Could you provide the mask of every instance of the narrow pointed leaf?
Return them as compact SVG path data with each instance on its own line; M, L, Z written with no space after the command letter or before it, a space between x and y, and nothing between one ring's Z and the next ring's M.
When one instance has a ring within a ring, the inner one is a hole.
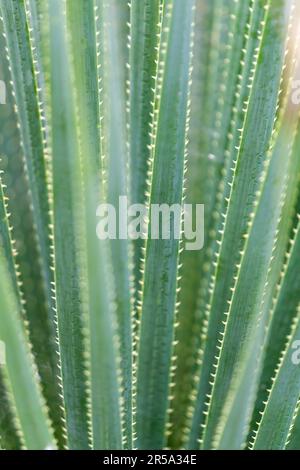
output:
M163 448L165 440L165 428L169 398L169 380L172 350L174 314L176 298L179 246L179 241L174 238L174 227L172 227L170 240L156 240L148 239L146 249L141 326L139 345L137 396L137 437L138 447L144 449ZM167 49L155 144L150 203L182 204L186 122L188 103L191 34L192 30L194 2L189 0L185 2L174 0Z

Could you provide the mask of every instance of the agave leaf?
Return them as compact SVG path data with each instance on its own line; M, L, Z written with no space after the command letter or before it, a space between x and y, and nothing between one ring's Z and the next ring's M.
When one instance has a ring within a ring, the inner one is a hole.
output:
M16 248L16 240L12 238L13 227L12 222L13 218L9 212L9 199L6 195L6 191L7 187L3 184L4 171L0 170L0 245L1 251L5 257L4 263L9 272L9 281L12 292L17 308L16 314L17 320L25 331L24 335L28 344L28 352L31 347L27 337L27 330L28 325L25 319L24 298L24 290L21 274L18 263L18 254ZM1 419L0 430L2 444L5 449L16 449L24 447L25 441L21 427L22 427L16 405L10 380L7 374L7 368L3 366L3 370L0 371L1 393ZM7 111L9 117L10 115L10 103L9 96L7 96ZM3 346L4 350L1 349L1 354L5 352L5 343L1 343L1 347ZM3 132L5 138L6 130L4 127ZM26 402L19 405L26 407ZM12 129L14 132L14 125Z
M13 407L13 401L11 397L8 392L3 372L1 370L1 365L0 367L0 411L0 448L7 450L20 450L22 447L22 436L20 430L20 424L21 423L17 422L16 413Z
M176 349L177 360L172 419L172 445L176 448L188 439L191 409L194 401L195 378L198 372L197 362L201 338L201 326L204 319L204 305L208 298L209 265L211 264L212 244L215 234L217 219L216 211L224 167L224 157L229 140L229 134L238 84L240 65L243 55L243 48L246 41L245 33L248 19L250 2L206 2L197 1L196 29L191 98L191 122L189 136L189 156L187 167L186 203L205 203L205 244L203 250L196 252L184 251L181 258L182 268L181 272L182 276L178 320L179 325L176 331L176 338L178 342ZM197 291L201 295L194 295Z
M47 173L49 170L49 165L47 165L47 155L45 155L45 151L49 151L48 145L49 143L49 139L48 134L50 129L48 120L50 121L48 114L46 120L46 108L48 105L48 96L49 90L47 90L45 76L48 69L49 61L49 22L47 16L46 0L25 0L25 5L31 48L33 62L38 95L39 99L38 103L39 105L40 119L42 123L44 138L44 146L46 147L44 150L44 155ZM47 192L51 191L50 186ZM49 108L47 108L47 113L49 113Z
M80 288L80 276L77 249L77 244L79 225L78 221L80 204L80 172L74 100L71 85L71 71L67 47L64 3L56 0L48 2L50 25L50 63L49 67L50 77L51 107L53 171L53 210L55 257L54 261L55 273L55 288L59 342L61 357L64 402L66 414L66 424L68 435L68 446L72 449L89 449L87 406L87 393L86 388L84 339L83 327L86 322Z
M172 227L170 240L147 240L143 289L143 298L138 363L137 402L137 437L138 447L144 449L162 448L165 444L165 429L169 399L169 386L173 335L174 313L176 298L179 246L179 241L174 238L174 227ZM155 143L150 204L181 204L183 191L183 181L186 123L188 101L191 36L192 31L194 2L189 0L185 2L174 0L172 7L172 13L169 32Z
M3 366L2 361L6 358L1 356L5 354L5 343L1 342L0 347L0 386L1 408L0 429L1 443L4 449L12 449L22 447L24 442L16 412L13 405L13 400L7 388L8 382L6 378L6 371L1 369ZM20 288L20 281L16 263L16 251L14 247L15 243L11 236L12 229L7 210L7 198L4 194L4 186L2 182L2 172L0 172L0 244L1 250L5 255L5 260L11 281L12 289L18 304L18 311L23 313L23 300Z
M262 190L262 200L254 198L253 212L247 215L249 228L254 230L244 232L245 245L240 252L240 259L233 282L232 296L229 300L229 310L224 312L224 328L220 330L219 351L216 358L215 372L212 376L213 385L211 398L208 402L207 418L202 447L206 448L222 446L222 440L223 430L232 405L232 387L234 391L240 370L243 374L242 360L251 348L251 340L256 324L260 306L263 299L264 287L276 232L279 216L281 196L284 188L286 170L279 170L277 159L273 158L267 174L267 178ZM274 119L283 58L283 44L284 30L282 18L282 5L276 5L271 2L265 25L259 57L258 67L254 76L253 87L241 143L233 185L229 203L229 208L225 222L223 243L221 247L221 254L229 239L227 230L230 230L230 216L231 210L235 212L235 196L241 201L239 194L239 176L243 182L243 190L245 181L243 174L243 162L239 159L244 150L245 168L254 148L248 146L254 136L252 134L255 117L252 113L257 105L262 88L257 89L256 86L266 79L266 73L271 73L270 78L274 86L265 102L261 101L262 107L261 111L270 117L256 132L267 131L265 136L270 139ZM229 448L239 448L239 440L244 438L238 430L236 441L234 435L226 441ZM264 142L265 148L258 151L266 165L269 161L266 158L268 141L259 138L260 144ZM269 222L267 231L263 229L265 220ZM246 216L235 214L235 221ZM241 341L236 341L237 330ZM253 175L252 170L248 170L248 175ZM248 288L250 280L253 289ZM273 71L270 64L274 64Z
M271 381L276 366L279 360L280 354L284 347L286 338L289 332L291 323L295 314L299 301L297 277L298 277L299 253L299 248L293 246L297 239L294 234L290 242L290 235L292 230L297 196L299 191L298 184L300 172L299 143L299 129L298 129L293 148L287 184L286 196L278 229L278 234L272 257L273 258L270 272L268 276L268 289L266 290L262 315L265 319L265 324L267 328L267 335L265 339L263 350L263 362L255 410L252 418L253 426L258 420L262 402L267 398L267 390L271 385ZM293 137L291 134L292 126L285 125L286 142L293 142ZM298 229L294 229L296 234Z
M262 248L265 232L264 222L270 219L271 210L268 205L271 201L271 208L283 208L278 212L274 211L273 220L268 226L273 232L269 234L269 243L273 238L274 244L270 252L271 245L268 246L270 261L268 265L268 255L265 259L264 275L261 281L263 288L262 294L254 309L255 320L253 324L257 323L256 331L251 341L250 352L247 360L245 356L243 365L239 364L235 379L236 383L239 382L238 389L232 396L228 392L228 402L224 407L231 407L227 418L223 418L223 425L219 424L226 432L220 440L222 448L240 447L244 444L243 440L249 426L249 417L252 412L255 396L262 387L258 388L258 382L264 358L265 338L270 319L270 311L275 290L282 268L292 223L295 199L295 182L299 176L299 158L293 147L297 133L297 126L299 122L297 106L289 106L291 95L291 86L293 75L291 70L288 89L284 100L288 105L279 117L276 124L279 129L274 135L274 148L272 152L272 158L266 181L261 198L259 199L257 212L245 250L242 263L251 267L249 260L247 261L247 251L250 247L253 233L262 240L259 244L259 249L254 248L250 258L258 256L261 262L263 257L258 252ZM252 277L256 270L252 269L250 277L246 282L252 288L256 286L256 279ZM269 218L264 214L259 220L259 212L264 210L265 206L269 214ZM236 286L242 281L242 267L238 273L238 280ZM237 292L235 290L232 300L233 304ZM235 311L231 304L229 311ZM277 193L273 191L277 184ZM276 355L273 370L276 364ZM278 216L278 224L275 223ZM264 249L268 247L266 243Z
M53 306L51 291L51 283L52 277L50 269L50 246L48 229L49 223L49 207L47 193L47 186L44 154L43 135L39 109L34 69L24 2L13 0L9 2L1 2L1 11L9 57L11 74L19 122L22 143L32 199L33 210L41 259L42 270L50 308Z
M213 103L218 95L219 72L220 64L224 63L224 52L227 46L221 44L221 37L222 27L228 23L221 20L225 5L223 1L215 1L207 3L196 1L196 7L194 51L191 93L191 121L189 129L189 157L187 163L185 198L187 203L208 203L207 197L211 198L211 194L204 185L209 181L212 189L217 172L212 168L216 165L207 156L209 152L209 143L212 133L213 122L212 115L214 114ZM175 332L177 345L175 349L176 361L176 369L175 374L170 427L170 446L181 447L184 439L184 429L187 424L187 414L197 361L198 340L200 335L201 320L198 316L198 296L194 294L199 291L199 286L202 278L203 256L203 251L187 251L183 250L180 261L182 265L179 299L180 303L178 310L178 325ZM206 211L205 217L209 217L210 212ZM206 218L206 228L208 223Z
M300 448L300 443L299 445L300 439L300 412L299 403L298 403L289 431L289 433L285 447L286 450L299 450Z
M300 223L298 223L298 227L292 240L291 249L288 254L288 260L285 266L280 285L278 289L278 295L273 310L271 324L268 334L263 374L263 378L264 390L263 399L260 403L266 400L266 388L269 390L272 384L272 380L273 376L271 372L272 366L274 372L276 365L276 360L279 361L281 352L284 347L284 340L287 336L292 322L299 303L298 283L299 279L298 271L300 248ZM271 341L271 337L276 339L276 345ZM280 352L281 345L282 347Z
M262 29L268 13L268 4L255 0L245 32L247 39L243 58L241 62L242 67L240 80L237 86L237 98L231 124L232 128L229 142L223 193L219 207L222 219L219 235L213 247L213 262L214 270L209 285L210 299L206 308L206 319L203 331L204 341L200 351L201 365L194 406L194 412L188 446L193 449L198 446L197 442L202 433L206 398L210 391L210 375L213 371L213 366L219 334L222 328L222 315L232 294L231 290L237 265L240 257L239 253L245 242L243 236L248 230L248 221L253 205L253 197L260 184L260 177L263 170L275 115L279 78L273 80L280 69L281 62L277 62L274 71L266 65L268 73L272 74L272 86L265 95L261 83L265 84L263 76L264 61L258 62L260 48L263 40ZM263 121L265 125L259 129L260 123L254 116L264 113L268 116L269 109L273 110L268 119ZM278 52L281 46L281 38L277 37ZM269 41L265 37L264 46L271 47ZM250 157L255 154L263 157L255 159ZM225 220L228 232L224 234ZM258 98L261 92L265 99ZM254 83L254 73L258 75ZM228 198L232 191L232 200ZM233 183L234 175L238 176Z
M88 282L82 282L83 297L86 298L89 322L90 362L92 439L94 449L117 449L122 447L119 399L119 388L116 355L114 340L114 317L113 300L114 292L112 286L107 242L98 240L95 232L97 207L104 197L103 192L103 175L100 165L101 160L100 135L100 105L97 68L99 64L97 57L96 21L93 2L79 1L75 3L67 0L67 15L70 34L72 56L77 58L73 61L74 75L74 83L76 102L77 128L81 166L81 181L85 206L83 210L85 225L85 237L81 241L81 250L86 258L86 266L85 277ZM130 416L131 410L130 404L126 403L126 416ZM131 428L127 428L126 432L130 436ZM127 385L130 393L130 381ZM131 362L131 355L129 350L129 359Z
M20 289L20 281L19 276L17 272L17 267L15 258L16 256L15 241L11 238L12 227L9 222L9 217L7 204L8 200L4 193L4 187L2 179L3 170L0 173L0 238L2 249L5 255L7 264L11 277L13 281L13 286L17 299L18 297L19 306L22 307L23 303L22 295Z
M217 375L221 372L221 358L226 346L230 343L230 354L241 354L236 366L235 376L232 380L233 386L227 393L228 398L224 406L224 413L218 424L219 429L222 428L219 446L223 448L241 448L244 444L248 429L249 417L252 412L262 358L260 351L262 347L269 314L265 309L272 274L276 276L277 269L273 270L274 252L276 247L282 241L277 239L278 222L281 215L283 202L286 197L286 187L288 180L288 175L294 168L292 157L292 149L297 121L293 115L284 122L293 131L287 144L287 131L284 124L277 139L264 186L242 260L235 291L229 311L229 318L226 329ZM231 345L236 342L231 332L231 343L229 338L231 325L234 332L239 328L240 336L237 347ZM251 283L252 290L250 302L245 294L245 287ZM244 337L243 328L239 327L239 318L242 318L246 333ZM243 297L244 301L241 311L240 302ZM214 386L217 388L217 378ZM249 270L246 274L245 267ZM230 368L227 367L226 375ZM234 431L229 433L228 429ZM253 267L250 260L253 260ZM239 298L239 288L241 293ZM230 408L229 413L226 408ZM267 231L265 223L268 227Z
M5 347L5 364L1 366L4 374L11 390L18 419L22 428L23 439L26 448L36 450L42 450L48 447L54 447L52 432L50 428L42 398L40 392L38 382L38 375L33 364L30 354L28 338L26 336L20 315L21 314L17 298L10 278L6 260L3 254L3 249L1 246L0 263L0 295L1 299L0 318L1 327L0 336L0 340Z
M130 198L133 204L144 204L146 199L147 182L151 153L151 134L153 119L156 80L160 31L161 27L160 0L131 0L130 5L130 125ZM144 240L139 239L134 242L134 276L136 292L140 289L142 249L144 245Z
M42 128L40 118L32 54L25 9L24 1L19 1L13 0L10 2L1 2L1 11L9 57L17 109L19 114L19 121L22 140L26 160L28 175L31 185L32 195L40 237L44 242L41 246L42 255L45 251L45 260L48 261L47 253L49 252L49 239L47 231L48 227L48 206L47 193L45 190L46 183ZM14 32L18 34L11 34Z
M12 220L16 228L14 235L18 244L24 246L17 259L23 286L22 290L27 302L25 311L29 324L29 332L45 396L50 412L50 416L55 428L56 436L62 446L63 425L58 411L60 406L59 391L56 378L59 373L55 344L55 331L52 310L54 303L51 290L52 275L51 271L49 231L49 210L45 158L44 125L40 112L40 101L37 87L36 62L30 34L32 30L27 23L25 1L1 4L2 19L7 52L9 60L9 74L6 79L11 81L13 100L8 89L6 106L10 109L15 108L17 120L21 150L18 148L13 150L9 145L4 144L2 150L7 158L7 162L4 178L11 182L7 193L11 196L8 209L12 212ZM23 214L21 222L18 215L20 210Z
M130 155L129 166L130 202L137 204L146 204L148 198L149 174L151 170L152 144L153 144L155 119L157 115L155 111L155 100L157 93L157 73L159 57L159 48L162 35L162 14L163 6L161 0L141 0L131 0L130 7L129 63L130 68L129 81L129 94L130 116L129 122L130 130ZM133 331L134 336L133 345L134 354L133 367L133 421L136 422L135 414L136 408L135 400L136 396L136 354L138 341L139 317L142 293L140 288L143 275L144 253L145 240L139 239L133 241L133 273L135 293L134 298L134 316Z
M100 56L99 71L101 106L102 158L106 186L105 201L113 206L117 214L123 209L119 198L129 197L128 166L129 162L128 147L126 97L125 82L126 77L124 63L122 11L122 7L119 1L97 0L97 27L99 34L99 52ZM122 411L123 443L125 448L132 448L132 424L132 393L133 326L132 321L133 300L132 266L132 250L126 236L118 235L115 240L110 240L113 278L114 276L116 309L120 350L120 362L122 385ZM117 231L122 230L117 223Z
M289 439L290 435L291 426L293 426L294 418L299 406L300 372L299 366L295 361L294 357L295 353L295 341L299 342L300 334L300 330L299 311L286 347L283 353L278 367L273 380L273 384L260 421L258 429L255 433L254 441L251 448L255 450L265 450L269 449L276 450L284 449ZM286 400L282 397L289 397Z

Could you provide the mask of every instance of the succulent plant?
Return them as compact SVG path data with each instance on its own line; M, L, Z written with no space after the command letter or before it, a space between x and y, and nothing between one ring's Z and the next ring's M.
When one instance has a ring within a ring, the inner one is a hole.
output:
M0 150L0 449L127 449L235 449L300 449L300 155L299 4L294 0L13 0L11 0L0 0L1 23ZM155 205L204 205L203 248L190 251L171 223L169 238L155 233L153 214ZM122 232L123 202L148 208L143 215L143 237L130 237ZM112 207L120 216L115 228L118 237L98 237L99 206Z

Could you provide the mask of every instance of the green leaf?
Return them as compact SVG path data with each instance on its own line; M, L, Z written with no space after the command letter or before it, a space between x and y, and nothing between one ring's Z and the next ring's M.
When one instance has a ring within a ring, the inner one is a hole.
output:
M58 328L63 384L63 394L66 416L66 424L68 435L68 446L72 449L89 449L88 424L88 411L85 369L84 333L83 328L87 321L82 303L79 258L77 242L80 235L80 205L81 198L79 153L77 140L75 108L71 85L71 71L67 47L64 7L63 3L58 0L48 1L50 25L50 49L51 53L49 66L50 80L51 105L53 172L54 246L55 290Z
M37 63L34 53L31 34L32 30L27 21L25 1L0 2L5 39L9 62L9 79L12 85L13 101L8 91L6 106L15 108L16 114L14 118L19 129L20 150L12 152L8 147L3 148L9 161L5 176L9 180L16 177L15 169L20 166L20 176L14 186L11 182L8 194L20 193L20 200L9 204L9 210L13 213L12 220L22 225L15 235L18 244L24 243L25 247L17 260L23 285L22 292L27 301L25 312L29 323L29 332L42 384L42 388L50 411L50 416L55 428L57 438L62 445L63 424L57 410L61 404L56 378L59 373L55 343L55 330L53 322L53 313L54 301L52 297L51 283L53 279L51 268L51 248L49 226L50 221L49 212L48 185L45 156L44 125L41 114L36 69ZM16 211L22 210L23 215L21 223ZM33 281L35 285L34 294L32 287Z
M211 300L208 307L208 325L206 343L204 350L203 363L198 392L198 402L201 406L194 415L200 424L199 411L204 409L202 403L206 394L210 403L210 387L215 381L215 374L220 356L218 351L222 346L224 331L224 326L227 322L227 303L231 304L234 289L237 284L239 271L251 219L255 205L256 194L261 185L261 177L267 158L267 153L275 116L283 54L281 26L277 27L280 6L271 4L266 13L263 33L257 32L261 36L260 45L254 57L254 69L250 72L249 81L250 92L249 99L244 105L246 112L240 139L236 148L236 155L233 159L233 179L227 183L230 187L230 195L228 199L228 207L224 214L224 220L220 233L221 237L219 241L220 247L216 257L216 270L211 282ZM213 417L209 423L211 428L205 430L206 434L204 447L213 445L212 436L216 428L223 402L219 401L219 410L213 410ZM253 11L253 20L261 19L261 12L268 6L257 3ZM228 371L229 382L216 391L226 389L231 379L231 367ZM195 418L191 435L195 432ZM258 121L256 115L265 116ZM212 383L208 383L211 374ZM215 364L213 360L214 355L216 359ZM200 431L198 427L198 436Z
M160 20L160 0L131 0L130 7L130 131L130 198L132 204L143 204L146 200L147 180L150 163L152 140L151 136L154 108L154 101L158 56L159 36L161 27ZM141 263L143 252L144 241L139 239L134 242L134 276L136 292L140 289L141 271Z
M97 30L99 34L99 51L100 56L99 71L101 105L101 121L102 159L105 178L105 202L113 206L118 215L122 209L120 197L129 197L128 167L129 163L127 125L126 94L125 86L126 78L124 63L122 16L122 7L119 1L113 0L97 0ZM110 241L112 272L114 281L118 336L120 352L121 386L122 407L121 412L124 449L132 448L133 424L133 393L132 378L133 356L133 326L132 322L133 300L133 288L132 275L133 267L131 243L123 236L117 235L116 239ZM119 233L119 223L117 229Z
M251 448L255 450L269 450L267 449L277 450L284 449L289 439L291 427L293 426L294 418L299 406L300 372L299 364L295 360L298 354L295 346L298 342L300 337L300 330L299 311L298 316L294 325L286 348L283 353L273 381L273 385L259 424L258 430L255 432L255 436L253 444ZM288 399L283 399L283 397L288 397Z
M202 434L205 418L204 413L206 408L205 403L211 390L210 377L214 370L214 364L220 332L223 328L222 323L225 310L232 295L231 289L236 271L236 267L240 260L240 253L245 243L243 236L248 231L248 220L253 208L256 192L260 185L260 177L263 170L274 121L276 108L280 65L280 61L274 62L273 68L269 67L268 56L262 53L259 61L259 52L264 45L264 49L273 47L267 37L263 41L262 30L268 13L267 9L268 4L256 0L251 9L251 14L247 23L245 34L247 40L241 63L241 76L237 85L236 100L232 120L227 151L223 193L218 208L221 220L217 238L213 246L212 262L213 266L211 278L208 286L210 297L206 310L206 317L203 330L203 343L200 350L201 365L193 408L193 416L188 447L193 449L198 447L198 441ZM266 84L264 74L266 68L272 84L265 92ZM277 39L278 54L280 54L281 44L274 29ZM262 120L255 117L263 114L267 118ZM227 232L223 233L226 226ZM256 159L251 157L257 155Z
M296 409L290 429L285 448L287 450L299 450L300 448L300 413L299 403L298 402Z
M42 450L54 446L52 432L50 429L43 402L40 393L38 383L38 376L30 356L29 343L20 317L21 313L10 278L5 258L1 246L0 259L0 296L1 300L0 311L0 320L1 326L0 339L5 348L5 364L1 366L2 372L6 376L6 380L12 392L14 404L21 427L25 446L29 449L36 450Z
M9 54L10 67L22 144L30 187L33 208L35 228L40 252L42 269L50 309L53 305L51 287L52 276L50 268L50 245L48 228L49 224L49 206L48 202L46 174L44 155L43 135L38 102L37 87L34 70L32 53L25 9L24 1L14 0L10 2L0 2L7 46Z
M179 299L178 326L176 333L177 346L175 353L177 357L174 396L172 404L172 433L170 439L171 444L175 449L188 439L196 382L195 378L199 373L199 350L201 342L201 330L203 326L205 305L208 300L208 285L212 263L212 249L218 221L218 205L224 182L222 176L227 155L226 150L229 144L229 133L234 113L234 105L237 100L236 95L239 84L240 63L243 57L243 48L246 42L245 32L250 13L249 2L205 2L201 0L196 11L196 24L191 96L191 121L189 133L189 154L187 169L185 198L187 203L203 203L205 207L205 244L201 251L183 251L181 258L182 267Z
M0 449L11 450L20 450L22 447L22 438L20 430L20 425L17 421L16 414L12 404L12 399L8 392L4 377L4 375L1 370L1 365L0 367L0 432Z
M299 123L296 137L292 135L293 126L290 117L286 114L281 138L285 139L286 143L282 150L286 155L292 142L293 146L287 183L286 194L279 225L276 245L273 250L271 267L268 277L268 287L265 292L264 303L262 311L263 323L267 329L267 334L264 342L263 353L263 361L255 409L252 418L253 427L258 420L261 405L268 395L267 391L270 387L274 371L286 342L286 338L290 330L290 326L295 314L300 298L298 292L299 279L298 271L300 248L297 244L297 236L290 239L295 211L300 171L299 144Z
M137 448L146 449L162 448L165 444L165 428L168 410L174 319L176 296L179 249L179 241L174 238L174 227L172 227L170 240L156 240L149 238L146 245L145 267L143 283L143 300L139 346L137 386ZM186 145L185 141L190 69L190 55L194 0L181 1L175 0L172 5L170 25L162 86L154 153L150 204L181 204L183 192L184 157ZM152 228L150 222L149 235Z
M282 210L283 201L286 197L286 188L289 172L293 169L292 150L292 145L298 120L293 115L285 121L292 133L291 139L287 143L285 126L280 130L274 149L261 196L257 202L257 207L242 258L235 288L229 309L229 317L225 329L225 333L216 376L210 410L213 410L213 398L216 403L224 403L219 409L218 429L215 433L214 438L217 446L224 449L240 448L244 446L254 402L263 356L261 352L264 341L266 326L269 316L269 311L264 309L274 261L273 252L278 243L277 236L278 225ZM226 384L227 389L223 390L218 380ZM239 341L235 340L237 330L239 334Z
M88 337L90 353L90 371L92 439L94 449L120 449L122 445L118 378L116 345L113 340L115 334L114 290L111 278L111 268L108 242L98 240L95 232L97 207L104 199L103 173L101 169L100 122L100 100L97 69L100 65L96 37L97 31L98 9L95 18L93 2L80 1L75 2L67 0L67 15L70 34L71 56L79 54L78 59L73 60L76 119L80 159L80 180L84 203L82 210L84 229L84 237L78 240L83 259L84 280L81 284L82 295L86 303L85 308L89 315L89 332ZM126 419L131 413L131 403L125 403ZM125 430L129 436L132 431L130 427ZM126 359L131 361L130 350ZM130 393L130 381L127 385ZM128 370L126 378L129 382Z
M13 404L13 400L7 389L7 383L5 371L1 369L3 366L2 362L4 359L2 355L5 354L5 343L0 343L0 397L1 403L0 426L0 441L3 448L10 450L22 447L23 439L20 427ZM20 282L15 259L16 252L14 246L15 244L11 237L12 228L10 224L7 209L7 197L4 196L4 189L2 181L2 172L0 172L0 248L5 255L5 262L9 271L9 275L11 279L12 288L18 304L19 311L23 313L22 309L23 301L20 290Z

